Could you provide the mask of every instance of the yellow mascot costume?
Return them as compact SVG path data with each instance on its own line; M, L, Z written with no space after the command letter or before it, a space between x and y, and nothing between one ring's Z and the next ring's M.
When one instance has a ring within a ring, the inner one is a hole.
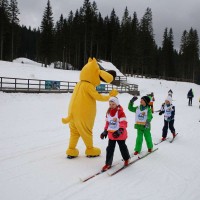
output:
M104 70L100 70L100 68L95 58L89 58L88 62L83 68L80 73L80 80L75 87L71 98L68 110L68 118L62 118L62 122L65 124L69 123L70 131L70 139L68 148L66 151L68 158L73 158L78 156L79 152L76 147L80 136L82 138L86 146L85 154L89 157L93 157L101 155L101 150L98 148L93 146L93 131L92 133L95 118L96 114L96 100L101 101L108 101L111 96L115 96L118 94L117 90L113 90L107 95L103 95L99 94L96 90L96 86L100 85L100 80L109 83L113 81L113 76Z

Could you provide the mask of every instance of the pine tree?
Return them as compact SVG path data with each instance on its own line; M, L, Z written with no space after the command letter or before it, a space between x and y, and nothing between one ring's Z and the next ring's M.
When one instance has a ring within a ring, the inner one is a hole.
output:
M108 41L107 49L108 47L108 60L109 60L115 64L119 63L120 55L119 47L120 45L119 39L120 29L120 23L118 17L117 17L114 9L113 9L110 15L110 16L107 28L108 29L107 33L108 37L107 43Z
M180 53L182 57L182 62L184 66L184 75L186 79L193 80L193 82L194 82L196 78L195 77L196 73L194 72L198 71L199 63L199 40L198 36L197 31L192 28L191 28L189 32L188 32L185 30L182 35Z
M20 29L20 35L19 33L20 38L19 42L19 46L17 54L18 57L25 57L33 60L37 60L37 50L38 34L36 29L33 29L32 31L31 27L27 28L26 26L22 26Z
M140 71L142 75L145 74L154 74L155 72L154 65L155 67L155 55L156 47L154 39L153 29L152 22L152 12L150 8L147 8L145 13L142 18L140 22L139 29L139 43L140 41L139 50L139 63L141 67L141 69Z
M88 58L89 56L90 58L90 43L89 38L93 37L92 36L91 32L92 30L92 26L91 28L92 22L92 8L91 4L89 0L84 0L83 7L83 14L84 30L84 62L85 64Z
M97 43L96 38L97 40L97 23L98 19L97 6L95 2L94 2L91 4L89 0L85 0L83 4L82 10L84 27L84 62L85 64L89 56L90 57L96 56L96 52L97 46L96 48Z
M174 59L174 39L173 32L172 28L170 28L168 36L169 44L169 67L168 76L171 77L176 77L177 74L175 69L174 62L175 62Z
M5 36L6 32L9 32L10 13L9 12L9 5L7 0L0 0L0 60L4 60L2 59L5 58L4 53L4 48Z
M189 60L188 53L188 33L185 29L184 31L181 38L180 54L182 58L181 60L182 66L181 72L182 70L182 75L184 78L188 78L188 58Z
M161 67L162 71L162 75L166 78L172 77L176 76L175 68L174 67L174 57L173 40L173 32L171 27L169 31L169 33L167 28L165 28L164 35L163 35L162 52L162 65Z
M137 14L138 13L134 12L131 24L131 36L130 40L131 46L131 54L132 52L131 59L131 64L130 69L131 75L135 74L137 71L138 65L139 65L138 61L139 51L138 53L139 41L138 43L139 39L139 24L137 16Z
M11 42L11 60L13 60L14 56L14 40L16 41L15 35L17 28L19 24L19 20L18 16L20 13L18 8L18 4L17 0L10 0L9 10L10 12L10 17L12 29L11 27L11 39L12 37Z
M104 36L105 31L104 30L104 21L101 15L101 13L99 13L97 19L97 25L98 23L96 35L97 39L96 44L97 45L96 50L96 56L97 58L101 58L102 60L103 56L103 52L102 54L104 46L105 45L104 42L105 37Z
M55 46L56 52L55 57L56 61L62 61L62 65L63 69L65 68L64 65L65 60L64 59L65 57L64 38L63 30L64 26L64 19L62 13L58 22L56 22L55 29Z
M96 2L94 1L92 4L92 28L91 33L90 48L90 56L95 57L96 57L97 49L97 43L98 37L97 39L98 32L97 34L98 26L98 14L97 12L98 10Z
M122 48L121 55L122 63L123 67L123 71L124 73L128 73L130 72L129 67L130 69L131 59L131 53L132 55L131 48L131 44L130 40L131 36L131 15L130 17L129 12L126 6L124 13L123 18L122 16L121 29L121 50Z
M165 79L167 75L167 65L168 65L167 63L168 59L167 55L168 51L168 30L169 29L165 28L164 35L163 35L162 50L162 63L161 68L162 68L161 72L164 77Z
M83 9L78 10L80 11L77 10L74 17L73 24L73 38L74 44L73 44L75 48L74 49L74 60L72 64L78 69L81 69L84 64L84 47L84 31L83 14Z
M46 68L48 63L49 65L53 60L53 55L54 37L54 29L53 16L52 9L50 4L50 0L48 0L47 5L44 12L43 17L40 28L41 30L41 34L40 49L40 53L42 61L45 65Z
M199 40L198 36L197 31L192 28L191 28L189 32L188 38L189 42L190 61L190 69L191 77L194 83L195 79L195 76L197 69L199 57Z

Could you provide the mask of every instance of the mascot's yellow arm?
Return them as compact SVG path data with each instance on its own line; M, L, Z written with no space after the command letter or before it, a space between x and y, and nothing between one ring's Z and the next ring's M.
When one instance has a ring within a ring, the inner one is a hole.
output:
M72 114L75 110L75 112L80 112L83 110L85 110L85 105L87 108L86 113L89 109L93 114L93 112L96 113L96 100L99 101L108 101L111 96L116 96L118 93L118 91L114 89L111 91L110 91L109 95L102 95L97 92L95 87L89 83L84 81L79 82L75 88L74 93L72 98L77 100L79 101L72 101L71 104L68 117L64 118L62 118L62 123L65 124L69 123L70 122L72 118ZM84 92L84 94L87 90L87 95L83 95L82 92ZM76 103L76 102L78 102L77 106ZM82 89L79 89L80 88ZM91 108L92 107L94 108Z

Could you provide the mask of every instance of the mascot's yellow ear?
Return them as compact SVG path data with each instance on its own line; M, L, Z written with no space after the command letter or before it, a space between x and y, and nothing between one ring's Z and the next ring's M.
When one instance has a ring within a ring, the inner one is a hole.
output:
M92 57L91 59L89 56L88 63L92 61Z
M97 61L93 56L93 61L97 62Z

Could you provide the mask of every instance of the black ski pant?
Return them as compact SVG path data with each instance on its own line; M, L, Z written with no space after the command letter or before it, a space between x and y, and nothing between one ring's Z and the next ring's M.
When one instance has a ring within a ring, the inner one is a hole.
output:
M189 100L188 105L191 106L192 106L192 97L189 97Z
M107 148L106 149L107 154L106 157L106 164L108 165L112 165L114 153L116 142L118 143L122 157L123 157L123 160L127 160L131 157L130 156L126 143L125 145L125 140L111 140L109 139Z
M174 124L174 120L169 121L169 122L165 120L164 121L164 125L163 130L162 137L166 138L167 136L168 128L169 126L169 128L171 132L171 133L175 133Z

